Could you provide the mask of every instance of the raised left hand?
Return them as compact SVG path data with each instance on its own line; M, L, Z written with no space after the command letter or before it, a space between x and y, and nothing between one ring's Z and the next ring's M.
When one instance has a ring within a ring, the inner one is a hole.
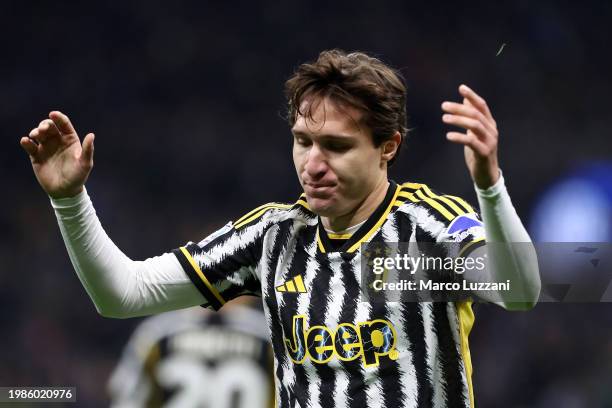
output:
M485 100L466 85L460 85L459 92L463 98L463 103L446 101L442 103L442 110L446 113L441 117L444 123L460 127L468 131L464 133L452 131L447 133L447 139L452 142L464 145L464 153L467 166L476 185L480 188L485 189L495 184L499 178L499 171L497 151L498 143L498 132L496 123L492 116Z

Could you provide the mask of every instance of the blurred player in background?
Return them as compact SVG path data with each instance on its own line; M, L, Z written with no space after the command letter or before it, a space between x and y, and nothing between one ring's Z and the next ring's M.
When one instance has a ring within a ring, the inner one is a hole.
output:
M268 203L242 216L206 238L145 261L134 261L121 252L103 230L84 185L93 165L93 134L86 135L82 144L67 116L54 111L20 142L29 155L38 181L51 198L65 243L78 276L101 314L112 317L130 317L202 304L218 310L228 301L243 295L262 296L274 352L277 402L281 408L444 407L466 407L474 405L468 336L473 324L472 301L427 303L405 302L371 303L360 298L361 284L360 250L362 244L395 242L428 243L447 257L477 256L487 258L487 268L467 271L459 277L466 282L511 282L511 291L474 291L472 295L511 310L527 310L536 303L541 286L534 247L519 252L512 242L531 242L512 204L497 162L498 128L486 101L468 86L459 86L460 102L444 101L442 122L464 130L447 132L447 139L464 147L465 162L472 178L483 218L461 198L436 193L423 183L396 183L388 178L388 166L392 164L407 132L406 89L400 74L382 62L361 52L323 51L315 62L302 64L285 84L295 169L304 193L292 204ZM508 244L492 252L484 243L488 242ZM200 177L219 177L202 170ZM455 252L442 244L454 243ZM231 159L236 152L221 152Z
M109 382L109 389L113 408L169 407L200 408L269 408L274 406L273 361L265 320L260 300L252 297L243 297L228 303L218 314L198 307L165 313L147 319L140 324L130 339Z

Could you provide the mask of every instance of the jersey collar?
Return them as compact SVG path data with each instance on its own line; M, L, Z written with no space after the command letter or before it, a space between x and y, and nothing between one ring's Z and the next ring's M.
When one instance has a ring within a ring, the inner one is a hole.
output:
M335 248L330 239L322 224L322 220L318 216L317 237L317 244L319 251L323 253L336 252L354 252L360 247L361 243L366 242L380 227L383 224L391 210L394 202L399 192L400 188L394 181L390 180L388 189L384 198L381 203L361 227L344 242L339 248Z

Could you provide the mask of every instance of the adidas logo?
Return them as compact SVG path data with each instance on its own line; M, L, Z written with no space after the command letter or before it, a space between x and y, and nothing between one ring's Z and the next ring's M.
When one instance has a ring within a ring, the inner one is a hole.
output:
M281 285L277 286L276 289L277 292L302 293L306 293L307 291L304 285L301 275L298 275L291 279L292 280L287 281Z

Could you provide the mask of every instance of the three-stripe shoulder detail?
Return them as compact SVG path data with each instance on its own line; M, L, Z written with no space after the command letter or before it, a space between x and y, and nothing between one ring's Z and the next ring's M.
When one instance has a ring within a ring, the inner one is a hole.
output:
M447 195L439 195L433 192L427 185L419 183L408 183L401 184L401 188L393 207L398 207L407 202L417 203L421 202L426 204L440 214L446 219L450 221L459 216L475 212L473 208L464 200L458 197Z
M302 194L297 201L293 204L289 204L273 202L262 205L250 211L232 223L235 229L239 229L256 221L262 217L266 213L271 210L275 209L284 210L290 210L298 206L310 211L306 199L305 194Z

